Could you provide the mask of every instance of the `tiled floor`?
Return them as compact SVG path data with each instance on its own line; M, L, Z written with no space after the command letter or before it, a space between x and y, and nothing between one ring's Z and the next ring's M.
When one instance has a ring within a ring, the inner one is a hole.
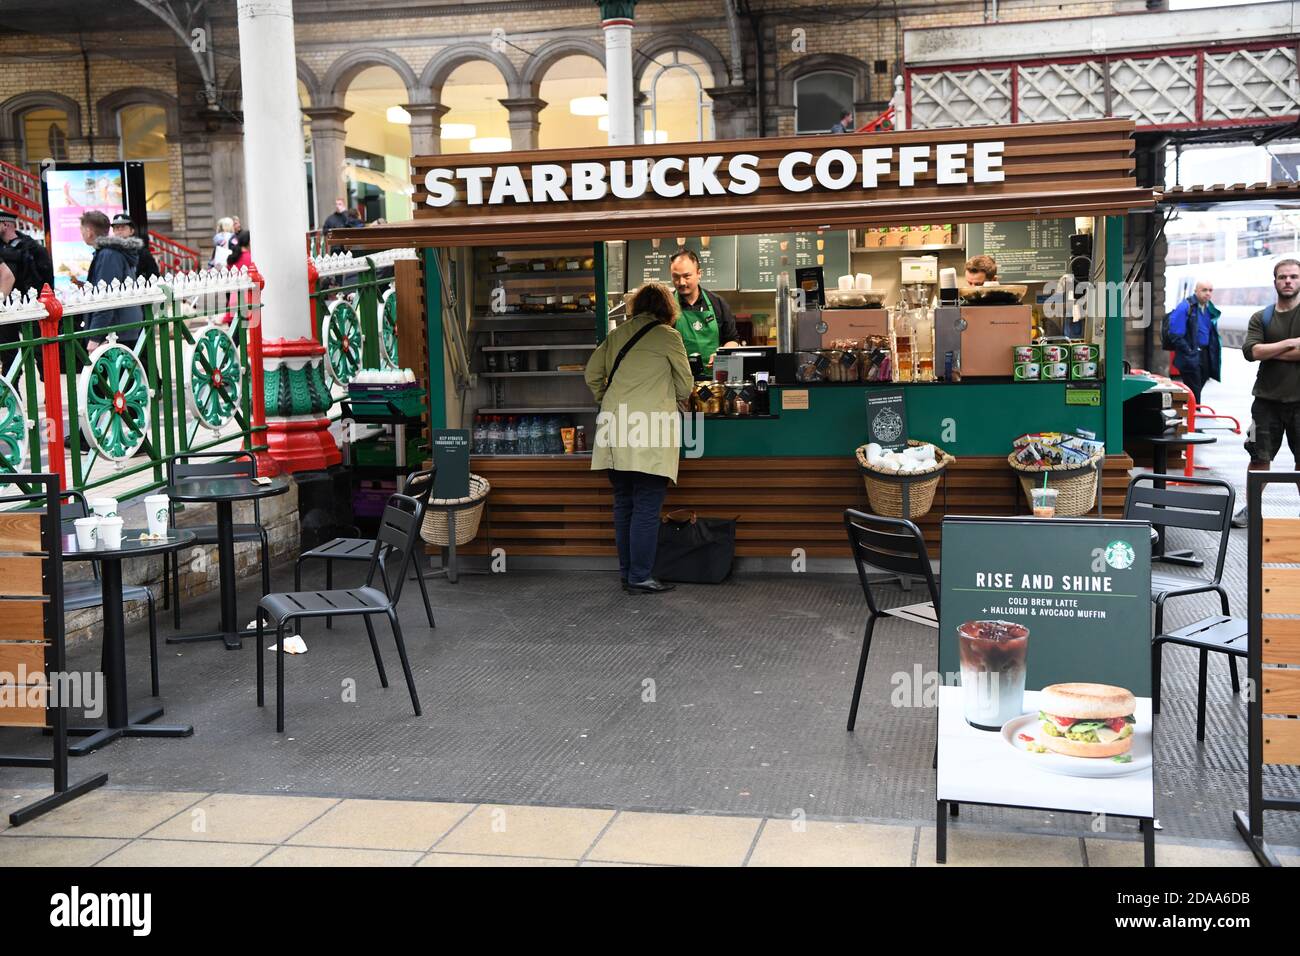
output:
M20 828L0 828L0 866L645 866L934 866L935 830L927 825L617 811L601 809L104 789L91 793ZM955 866L1140 866L1142 846L1134 840L1072 837L1004 832L954 822L949 831L948 862ZM1242 845L1174 842L1158 837L1157 860L1163 866L1254 866L1253 857ZM3 805L17 805L37 794L3 790ZM1300 852L1278 847L1283 863L1300 866Z

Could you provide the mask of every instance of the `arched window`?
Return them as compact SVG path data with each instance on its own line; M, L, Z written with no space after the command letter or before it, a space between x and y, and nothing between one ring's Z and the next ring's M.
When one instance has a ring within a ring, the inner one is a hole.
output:
M39 175L41 161L48 159L59 161L67 160L68 116L65 111L55 108L37 108L22 114L21 127L23 162L27 169L35 175Z
M541 149L607 145L608 107L605 98L607 86L603 63L588 55L574 54L557 60L549 66L539 85L539 97L548 105L539 112L538 144Z
M495 64L482 60L472 60L460 64L449 74L442 87L441 100L447 111L440 120L441 151L448 154L472 152L508 151L511 147L508 109L500 103L510 95L504 78Z
M643 114L643 142L682 142L710 140L714 137L711 99L704 90L714 85L711 70L701 57L687 50L670 50L657 55L651 63L646 65L641 77L640 90L646 99Z
M348 84L343 105L352 114L346 121L345 166L349 207L364 207L364 221L371 222L381 218L391 222L411 219L411 203L406 191L409 180L409 158L411 154L410 117L401 106L409 97L401 76L388 65L369 66L355 75ZM321 172L321 182L325 182L326 171Z
M796 113L796 133L802 134L830 132L833 125L838 122L844 110L853 111L855 99L854 78L848 74L832 71L821 71L798 77L794 83L794 94Z
M170 160L167 136L167 113L160 105L136 104L123 107L117 113L121 159L125 161L141 161L144 165L144 173L147 211L164 219L170 217L172 202Z

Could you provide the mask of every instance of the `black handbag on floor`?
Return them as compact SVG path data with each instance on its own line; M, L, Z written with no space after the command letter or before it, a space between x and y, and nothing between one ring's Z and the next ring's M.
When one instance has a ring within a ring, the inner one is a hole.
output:
M658 580L686 583L717 584L726 579L731 572L735 551L736 519L700 517L693 512L678 511L664 515L659 531L654 575Z

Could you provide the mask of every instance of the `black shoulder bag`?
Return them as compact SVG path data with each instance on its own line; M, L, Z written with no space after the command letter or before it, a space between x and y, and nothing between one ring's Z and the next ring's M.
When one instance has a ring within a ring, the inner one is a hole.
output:
M653 572L655 577L663 581L705 584L718 584L725 580L731 572L735 553L736 519L701 517L694 512L678 511L664 514L659 530L657 552Z
M650 322L637 331L619 351L611 368L605 380L605 387L608 389L620 364L631 349L650 331L659 323L655 322Z

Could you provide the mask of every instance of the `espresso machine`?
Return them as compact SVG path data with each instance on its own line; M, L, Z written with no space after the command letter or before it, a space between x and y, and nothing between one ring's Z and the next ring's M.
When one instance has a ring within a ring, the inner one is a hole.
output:
M934 303L936 286L938 279L938 259L934 256L904 257L899 261L901 267L899 302L890 318L890 334L894 357L894 377L896 381L911 382L934 381L936 376L935 350L936 346Z

